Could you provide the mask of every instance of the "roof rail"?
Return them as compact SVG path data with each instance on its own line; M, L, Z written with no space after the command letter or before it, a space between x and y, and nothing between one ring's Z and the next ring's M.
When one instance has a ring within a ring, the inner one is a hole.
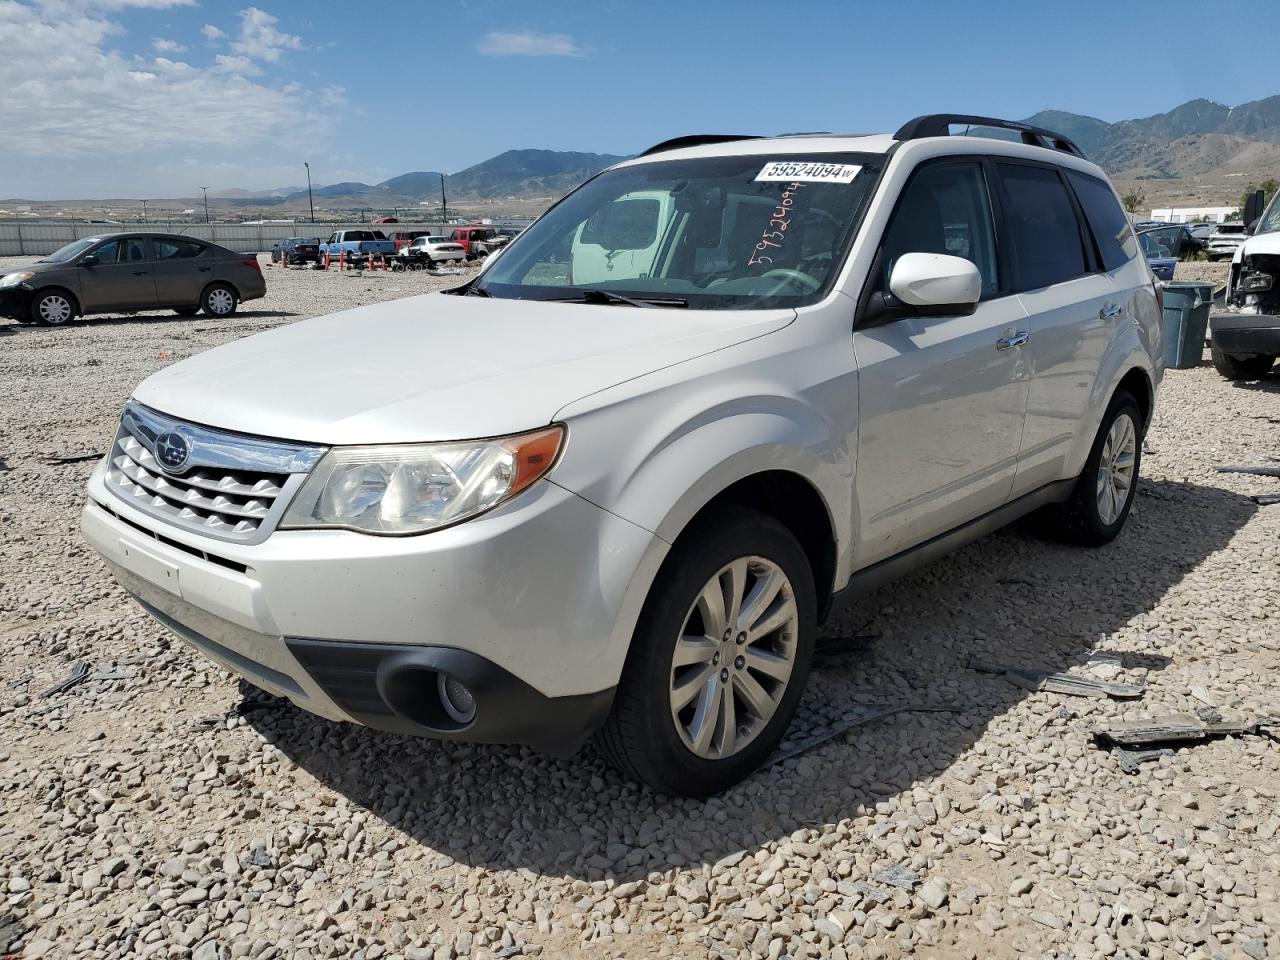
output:
M1084 159L1084 153L1072 140L1057 132L1023 123L982 116L954 114L933 114L914 118L902 126L894 135L895 140L902 141L950 135L950 126L955 125L990 127L1020 132L1023 143L1034 146L1056 149Z
M672 150L703 145L754 139L760 139L760 135L725 135L704 134L700 135L689 135L672 138L659 143L636 155L641 157Z

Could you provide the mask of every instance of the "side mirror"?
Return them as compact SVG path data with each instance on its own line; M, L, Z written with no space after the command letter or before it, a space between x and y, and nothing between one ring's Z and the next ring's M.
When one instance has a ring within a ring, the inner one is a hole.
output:
M971 314L981 297L982 279L977 267L968 259L947 255L912 252L902 255L893 266L889 282L890 292L906 305L917 308L917 312L923 315Z
M1248 223L1246 230L1249 235L1252 235L1256 233L1257 228L1260 218L1257 218Z
M99 263L98 257L94 254L90 254L81 258L78 265L84 267L93 267Z

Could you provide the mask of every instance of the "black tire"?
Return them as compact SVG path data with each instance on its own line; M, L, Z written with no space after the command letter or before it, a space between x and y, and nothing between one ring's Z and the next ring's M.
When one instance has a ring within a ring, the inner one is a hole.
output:
M1223 353L1215 346L1211 346L1212 363L1220 375L1229 380L1257 380L1267 375L1276 358L1268 355L1239 356Z
M32 298L28 308L31 321L44 326L63 326L73 322L77 315L77 306L74 297L67 291L57 288L38 291Z
M224 318L233 315L239 303L239 297L234 288L225 283L214 283L207 287L201 299L201 307L205 315L216 318ZM227 298L229 295L229 307Z
M1046 509L1041 515L1041 528L1048 535L1058 540L1083 546L1098 547L1113 541L1124 527L1139 483L1143 440L1143 422L1136 400L1126 390L1118 390L1107 409L1083 469L1069 500L1064 503ZM1113 425L1122 415L1131 418L1135 439L1132 477L1123 503L1115 519L1109 523L1105 522L1100 512L1099 497L1099 476L1104 447Z
M182 308L175 308L175 313L180 316L185 317L191 317L196 315L199 311L201 307L184 307Z
M677 542L654 582L639 619L611 711L596 740L603 757L623 774L666 794L703 797L718 793L748 776L773 752L788 727L801 696L809 670L816 632L816 599L812 572L802 547L788 529L768 515L740 507L727 507L702 518ZM682 740L672 716L670 687L676 642L699 592L723 567L742 557L761 557L779 566L790 582L798 614L793 668L772 717L741 750L724 759L707 759L696 755Z

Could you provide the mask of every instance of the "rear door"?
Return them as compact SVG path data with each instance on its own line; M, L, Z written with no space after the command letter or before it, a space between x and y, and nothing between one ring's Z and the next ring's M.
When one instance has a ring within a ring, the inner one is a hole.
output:
M1110 271L1102 260L1066 172L1053 164L1001 159L993 163L1000 186L1005 235L1009 238L1014 287L1028 315L1028 341L1025 346L1032 368L1026 419L1013 492L1015 498L1068 476L1068 457L1079 432L1088 427L1090 397L1105 350L1121 324L1129 322L1122 297L1113 275L1137 250L1124 212L1099 219L1099 229L1129 250ZM1086 197L1094 207L1096 188L1087 184ZM1093 179L1110 195L1110 188Z
M860 546L859 567L882 560L1000 507L1007 500L1013 480L1026 407L1029 369L1017 340L1025 330L1026 314L1018 297L1012 293L997 243L986 171L980 159L928 161L912 174L886 229L879 253L878 289L885 290L894 262L905 252L959 255L976 263L983 278L982 299L971 316L906 317L855 330L854 343L858 366L860 423L856 472Z
M171 237L154 237L152 242L155 260L155 271L158 306L195 306L205 285L212 279L213 267L213 256L206 246L195 241Z
M98 259L93 266L79 266L82 306L85 313L109 310L139 310L154 309L157 304L154 270L149 238L141 235L131 235L108 240L90 252Z

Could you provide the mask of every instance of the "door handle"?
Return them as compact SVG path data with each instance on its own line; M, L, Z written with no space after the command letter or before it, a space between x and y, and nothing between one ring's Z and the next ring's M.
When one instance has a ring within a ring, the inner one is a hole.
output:
M1029 333L1024 331L1018 331L1014 335L998 339L996 343L997 350L1006 350L1015 347L1019 347L1025 344L1029 341Z
M1099 319L1112 319L1119 315L1123 312L1123 308L1118 305L1109 305L1103 307L1099 312Z

